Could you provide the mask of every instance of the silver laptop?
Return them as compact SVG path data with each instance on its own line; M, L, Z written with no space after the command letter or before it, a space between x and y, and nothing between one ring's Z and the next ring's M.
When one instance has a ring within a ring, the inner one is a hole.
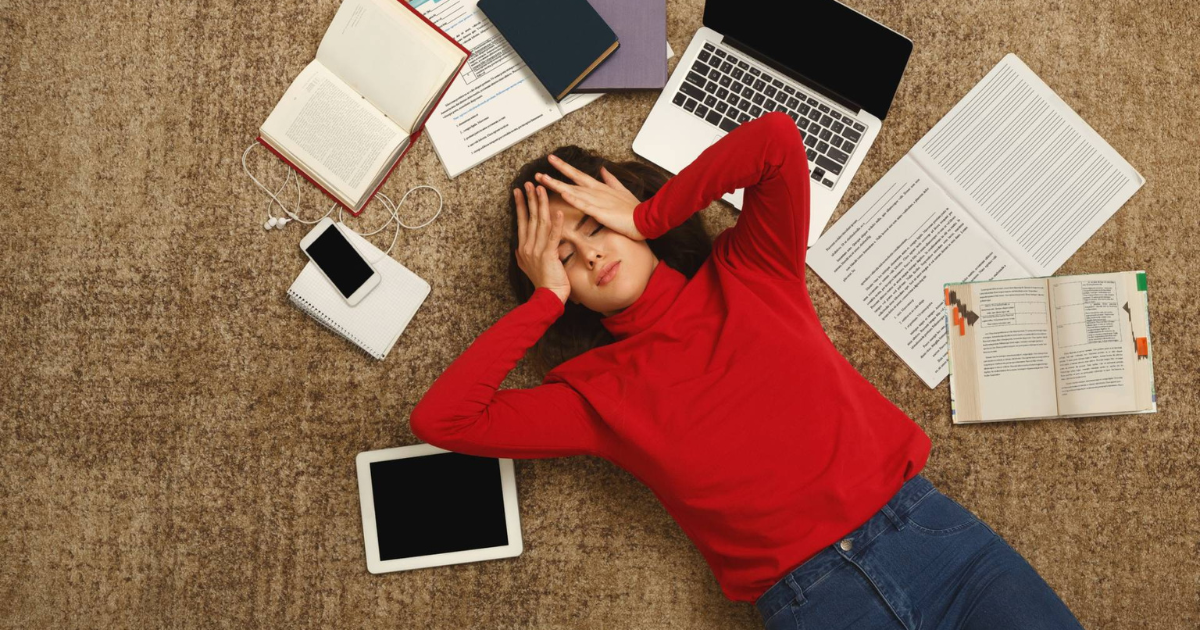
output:
M702 23L633 143L635 153L676 174L710 145L740 124L772 111L783 111L792 118L803 133L810 170L811 184L809 246L817 241L876 136L889 109L913 48L911 40L834 0L807 0L789 5L789 10L780 14L735 0L707 0ZM743 190L737 190L723 198L740 210Z

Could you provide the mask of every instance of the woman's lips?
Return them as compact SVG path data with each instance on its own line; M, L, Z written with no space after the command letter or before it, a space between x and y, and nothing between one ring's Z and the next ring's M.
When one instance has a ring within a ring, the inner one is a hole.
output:
M612 264L605 273L601 275L597 282L597 286L603 286L610 282L614 278L618 271L620 261Z

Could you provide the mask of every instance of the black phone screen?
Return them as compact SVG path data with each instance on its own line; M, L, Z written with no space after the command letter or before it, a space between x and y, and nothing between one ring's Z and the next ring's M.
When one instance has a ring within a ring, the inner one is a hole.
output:
M331 224L305 249L308 254L347 299L373 275L373 270L341 233L335 225Z

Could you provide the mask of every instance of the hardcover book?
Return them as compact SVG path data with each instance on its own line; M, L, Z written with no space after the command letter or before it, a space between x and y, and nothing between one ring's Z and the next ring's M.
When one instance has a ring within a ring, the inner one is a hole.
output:
M620 42L620 47L576 86L574 93L585 93L637 89L662 89L668 80L667 61L662 52L666 45L666 0L589 0L591 5L615 32Z
M346 0L341 4L317 51L316 58L301 71L261 127L259 141L352 214L359 215L414 140L441 97L468 58L469 52L401 0Z
M480 0L478 6L512 47L556 101L561 101L581 81L619 47L617 35L586 0Z

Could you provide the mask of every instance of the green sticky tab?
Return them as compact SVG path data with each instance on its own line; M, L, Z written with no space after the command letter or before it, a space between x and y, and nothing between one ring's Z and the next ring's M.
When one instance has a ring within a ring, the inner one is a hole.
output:
M1137 275L1137 289L1140 291L1147 291L1147 280L1145 272L1138 272Z

